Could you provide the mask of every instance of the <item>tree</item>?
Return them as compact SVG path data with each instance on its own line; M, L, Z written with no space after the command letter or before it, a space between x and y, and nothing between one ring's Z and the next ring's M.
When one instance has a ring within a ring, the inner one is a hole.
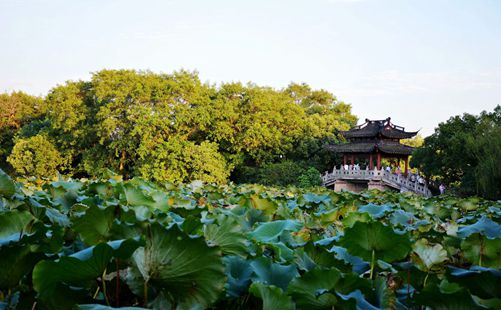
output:
M138 151L140 159L137 165L138 174L147 179L151 179L162 182L166 181L174 183L189 182L193 180L200 180L209 183L225 183L230 173L230 168L222 155L218 151L217 145L206 141L199 144L189 141L185 141L176 137L174 137L166 141L157 144L155 148L140 148Z
M483 112L478 116L468 114L452 117L445 123L440 123L434 134L424 139L424 146L413 152L412 165L417 167L429 177L437 181L442 182L457 190L459 194L464 195L478 194L488 198L499 197L499 171L496 164L501 155L499 151L499 132L501 125L501 107L497 106L492 113Z
M42 135L37 135L29 138L18 140L14 146L12 152L7 159L7 160L20 175L27 176L50 177L55 176L64 164L64 160L59 152L46 136Z
M44 103L42 99L38 97L31 96L22 92L13 92L9 94L6 93L0 94L0 168L10 172L11 168L5 165L7 156L10 154L14 145L14 137L20 128L24 125L41 117L45 111Z

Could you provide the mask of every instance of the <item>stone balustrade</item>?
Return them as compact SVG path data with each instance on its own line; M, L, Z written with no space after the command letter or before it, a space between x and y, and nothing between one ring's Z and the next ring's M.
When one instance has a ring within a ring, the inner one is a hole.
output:
M322 177L324 187L333 185L336 180L351 180L382 181L387 185L401 191L410 191L425 196L431 196L431 193L425 184L421 184L415 180L411 180L410 175L405 176L401 174L399 175L388 172L383 169L375 169L371 170L367 169L336 169L336 166L331 172L327 171Z

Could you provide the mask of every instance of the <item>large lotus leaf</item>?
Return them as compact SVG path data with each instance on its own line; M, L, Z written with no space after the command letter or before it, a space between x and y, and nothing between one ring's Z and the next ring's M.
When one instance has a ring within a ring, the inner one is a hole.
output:
M493 239L488 239L481 235L477 233L471 235L466 239L461 242L461 248L463 251L464 257L473 264L476 265L494 268L501 268L501 238Z
M15 185L11 178L2 170L0 168L0 196L1 196L9 198L15 194Z
M326 202L330 200L330 197L327 195L322 195L311 193L305 193L304 195L303 193L303 198L306 202L311 203L319 204L323 202Z
M365 212L369 214L372 218L378 219L382 217L388 212L392 210L392 207L389 205L376 205L371 203L360 207L358 210L360 213Z
M304 248L298 248L294 250L295 259L294 262L298 268L299 269L305 271L309 271L315 268L317 265L309 255L305 252Z
M205 308L216 300L225 283L223 263L221 257L221 251L216 247L209 247L203 238L194 239L182 232L175 226L168 230L156 223L153 223L147 233L145 246L137 249L133 256L133 265L128 271L127 281L132 291L147 300L153 300L158 294L163 293L171 298L171 305L175 305L180 309L185 309L200 305ZM148 292L148 296L144 296L144 292Z
M337 303L337 299L333 293L331 293L341 276L341 273L336 268L326 269L317 268L307 272L300 277L292 280L288 287L288 294L293 297L293 299L298 307L302 309L330 309Z
M314 213L315 217L319 219L321 224L325 225L333 223L337 221L344 216L345 216L345 214L344 210L340 209L331 209L329 210L325 210L318 212Z
M466 226L459 228L457 233L458 237L462 238L466 238L471 235L475 233L479 233L485 236L489 239L501 238L501 225L484 216L475 223L471 225Z
M366 300L364 294L358 289L348 294L342 294L338 292L337 293L338 296L343 300L347 301L353 298L356 302L356 309L365 310L380 310L380 309L374 306Z
M13 244L0 247L0 290L7 290L12 289L18 285L20 280L31 272L37 262L45 258L44 253L33 253L28 245L21 244Z
M276 242L272 243L268 243L266 244L268 248L269 248L274 251L274 256L278 262L282 263L286 263L291 262L294 258L294 251L282 242Z
M386 226L379 222L369 222L367 223L359 222L354 224L352 228L346 228L344 236L339 240L339 245L347 249L351 255L358 256L367 261L372 261L374 252L374 258L383 260L387 262L392 262L405 258L411 249L411 243L407 234L401 235L395 233L391 227Z
M298 231L304 226L300 222L291 220L279 220L277 221L263 223L259 224L256 229L249 234L250 237L260 242L274 242L278 241L278 237L285 231Z
M106 270L108 265L113 257L127 259L142 243L136 240L126 239L128 240L116 240L111 242L98 244L97 246L88 248L68 256L62 257L56 261L51 261L45 260L38 263L33 270L33 285L43 303L52 309L68 309L80 301L89 294L89 290L95 283L96 278L101 277Z
M303 247L304 252L307 254L309 259L314 262L314 264L319 266L328 268L335 267L339 269L340 265L343 265L343 263L335 258L335 256L327 250L321 247L316 246L310 242Z
M24 211L8 211L6 212L0 212L0 238L5 238L10 236L14 234L18 234L19 238L21 233L34 217L28 212Z
M69 309L76 304L81 300L74 294L78 289L80 292L79 296L86 295L86 290L91 288L96 278L102 275L111 259L113 255L113 250L109 245L102 243L93 248L90 255L86 253L77 253L68 257L62 257L57 261L49 261L45 260L38 263L33 270L33 287L38 293L39 299L50 308L55 309ZM89 252L88 249L83 251Z
M251 262L251 266L254 273L253 280L255 282L261 282L265 284L273 285L278 287L285 291L287 287L291 280L299 275L298 271L294 265L283 265L272 262L270 258L260 257Z
M343 225L346 227L351 227L356 224L354 223L361 222L368 222L372 220L371 216L366 212L358 213L360 212L352 212L342 220Z
M140 180L138 179L134 179L127 183L123 183L123 188L127 204L131 206L144 206L152 208L157 209L167 210L169 204L168 203L169 198L167 194L151 188Z
M220 247L224 254L230 255L232 254L246 256L246 250L248 241L242 232L243 229L235 217L233 218L225 215L223 218L218 219L218 223L204 225L204 235L208 245L211 246L216 246Z
M258 195L251 195L249 199L250 201L251 206L256 209L259 210L263 211L263 213L269 216L273 214L276 210L278 207L277 203L273 201L268 198L263 198Z
M263 303L262 310L291 310L295 309L294 304L289 296L286 295L281 289L277 287L272 285L267 285L259 282L257 283L253 283L250 287L249 292L255 296L262 299Z
M116 309L125 310L145 310L148 308L132 307L124 307L116 308L98 304L81 304L83 305L78 305L78 310L112 310Z
M430 245L427 239L421 239L413 244L413 251L417 256L416 261L416 265L419 269L427 272L431 270L435 266L442 264L447 260L447 253L444 249L441 244Z
M469 269L464 269L451 266L449 268L450 280L458 283L462 286L468 288L470 293L483 299L501 298L501 271L497 269L488 268L477 266L473 266Z
M227 295L231 297L238 297L247 292L248 288L251 283L251 278L253 271L250 265L250 261L247 260L239 256L225 256L223 258L225 265L225 271L227 278L227 282L225 286Z
M406 227L407 227L417 220L413 213L407 212L403 210L396 210L392 215L390 219L390 222L395 226L400 225Z
M86 244L93 245L102 242L107 241L110 236L110 232L115 216L115 207L111 206L106 208L102 208L97 206L90 206L82 216L73 218L73 230L80 234L81 238Z
M441 291L438 285L432 284L433 285L428 285L420 292L415 295L413 299L413 302L420 306L427 306L432 309L437 310L448 310L455 309L459 310L482 309L474 301L471 295L464 289L457 290L452 293L448 293Z
M349 254L346 248L341 247L337 246L334 246L328 251L334 253L336 258L343 261L348 264L352 265L352 271L361 274L365 272L370 269L370 267L369 263L365 262L362 258L355 256Z

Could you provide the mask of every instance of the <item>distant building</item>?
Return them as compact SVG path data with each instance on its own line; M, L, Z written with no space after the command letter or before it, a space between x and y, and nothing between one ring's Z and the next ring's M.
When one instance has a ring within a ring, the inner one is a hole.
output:
M408 174L408 159L414 148L400 143L400 140L414 137L418 132L407 132L403 127L391 123L391 118L383 120L372 120L366 119L364 123L341 133L347 139L346 143L325 146L327 149L343 157L343 165L338 169L334 168L332 173L327 172L323 177L324 185L333 188L338 191L343 190L358 191L375 188L382 190L388 190L411 191L419 194L429 196L429 191L425 185L416 183ZM381 168L381 159L388 159L394 163L394 173ZM404 171L400 173L400 160L404 161Z

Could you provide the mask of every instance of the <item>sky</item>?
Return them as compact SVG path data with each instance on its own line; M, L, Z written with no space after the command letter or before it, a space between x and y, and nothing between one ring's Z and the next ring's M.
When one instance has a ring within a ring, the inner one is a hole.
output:
M437 125L452 116L464 113L479 114L482 110L492 111L496 105L501 105L501 0L197 0L134 1L130 0L0 0L0 93L21 90L36 95L45 95L51 88L68 80L89 79L92 73L104 69L132 69L166 73L181 69L196 70L202 80L214 84L233 81L250 82L279 89L293 82L306 83L315 89L323 88L335 94L338 99L351 104L353 113L363 122L364 118L381 119L391 116L393 122L411 131L419 130L424 137L431 134Z

